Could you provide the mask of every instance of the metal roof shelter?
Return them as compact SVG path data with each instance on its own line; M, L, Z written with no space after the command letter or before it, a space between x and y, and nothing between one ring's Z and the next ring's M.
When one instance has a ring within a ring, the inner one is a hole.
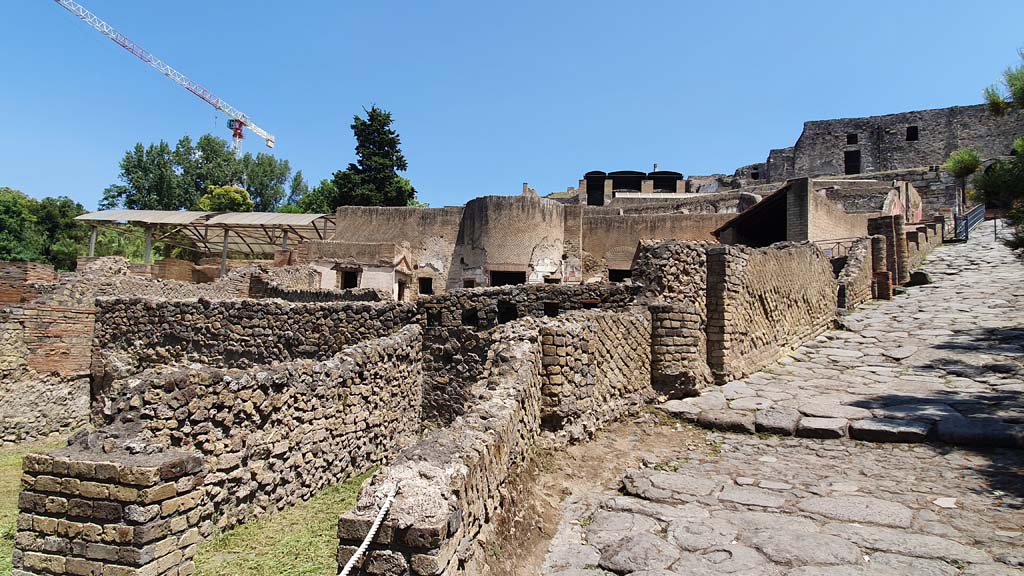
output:
M226 212L123 210L94 211L75 218L94 226L89 246L89 256L94 254L97 227L118 223L127 223L145 228L145 262L150 264L152 241L158 241L210 253L220 250L222 257L221 268L224 273L228 252L241 253L254 256L272 254L277 248L312 240L328 240L336 223L333 214L300 214L257 212L240 213Z

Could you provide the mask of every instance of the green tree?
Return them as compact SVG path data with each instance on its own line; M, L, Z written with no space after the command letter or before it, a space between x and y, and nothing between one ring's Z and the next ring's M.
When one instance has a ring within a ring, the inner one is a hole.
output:
M1003 74L1002 85L994 85L987 87L984 91L984 95L989 108L994 114L1003 115L1015 110L1019 112L1024 111L1024 63L1006 68ZM1024 49L1017 53L1024 62Z
M253 210L254 203L246 190L233 186L210 186L205 194L199 198L195 206L195 210L211 212L249 212Z
M37 202L20 191L6 187L0 187L0 260L21 261L44 261L43 253L46 243L45 234L39 226L36 214L37 210Z
M66 197L46 197L36 203L36 217L37 225L44 236L46 243L42 255L56 268L62 270L74 270L78 256L85 253L84 249L90 233L89 226L73 218L86 212L82 205Z
M397 174L408 169L407 162L400 148L400 137L392 127L392 114L373 105L366 113L366 119L356 115L351 126L356 140L357 162L349 164L346 170L335 172L332 179L335 195L328 203L329 212L340 205L383 206L407 206L416 200L416 192L409 180Z
M977 171L981 164L981 161L977 151L971 148L962 148L951 153L944 165L945 170L957 179L958 189L957 207L962 207L961 204L966 194L966 179Z
M292 178L287 199L285 204L297 206L301 200L309 191L309 187L304 178L301 170L298 170Z
M119 177L124 184L108 187L104 192L101 208L123 207L129 209L162 210L178 210L190 205L182 193L173 153L167 142L162 141L145 148L140 142L126 153L120 163L121 172Z
M258 153L255 157L247 152L241 159L244 187L254 202L256 211L265 212L273 211L284 200L291 170L288 160L279 160L270 154Z
M975 188L988 207L1007 209L1006 215L1014 229L1013 237L1006 242L1013 248L1024 248L1024 138L1017 138L1014 143L1012 158L994 162L974 179ZM991 86L985 89L985 97L991 111L997 115L1014 114L1024 114L1024 63L1006 69L1003 74L1002 86ZM1024 51L1018 51L1019 56L1024 61Z
M301 213L332 213L338 205L343 205L338 202L337 193L332 180L324 179L321 182L301 198L298 204Z
M210 134L205 134L193 145L190 137L186 135L180 139L173 153L176 170L179 175L183 206L191 206L213 186L229 186L238 183L242 176L241 164L235 157L227 141Z

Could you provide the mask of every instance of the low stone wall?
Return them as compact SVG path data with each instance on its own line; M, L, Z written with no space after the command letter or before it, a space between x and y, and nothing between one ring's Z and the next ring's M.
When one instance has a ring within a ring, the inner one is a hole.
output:
M32 455L26 460L27 490L21 497L14 565L30 574L97 574L94 564L116 564L109 574L191 574L195 543L215 532L303 501L319 491L383 463L420 431L421 371L420 327L412 324L394 335L361 343L324 362L301 360L274 367L262 366L247 370L186 369L141 377L111 407L110 421L94 433L78 435L72 447L47 456ZM131 571L145 566L154 572Z
M201 504L205 477L200 457L185 453L136 454L67 448L46 455L32 454L25 457L13 558L14 576L48 575L191 575L195 570L194 559L200 539Z
M845 265L840 272L837 279L838 284L837 307L842 310L852 310L862 303L872 298L872 287L874 266L872 261L871 236L854 241L848 252Z
M208 300L156 301L136 298L98 299L92 376L98 382L125 376L146 366L179 362L193 362L222 367L240 367L301 359L326 359L357 342L390 334L405 325L415 322L415 309L411 304L395 303L380 304L343 302L327 303L290 303L277 300Z
M649 312L641 307L619 312L580 311L572 313L540 328L542 367L542 425L546 430L560 432L571 440L588 439L602 424L615 419L623 414L637 409L654 396L651 387L651 317Z
M417 302L424 330L424 418L446 425L464 413L470 386L480 378L491 340L485 332L520 318L554 316L568 311L589 308L620 308L632 302L632 287L620 284L597 283L582 285L528 285L456 290L440 295L421 299Z
M830 262L817 246L807 243L787 243L778 243L766 248L753 248L738 246L715 246L707 250L708 266L708 362L716 383L722 384L752 373L831 326L835 319L837 286Z
M451 426L432 433L401 453L394 463L378 472L362 488L356 508L339 519L339 567L346 563L367 533L386 495L398 484L401 489L358 574L399 575L481 574L484 557L483 545L493 536L499 519L513 512L517 503L513 482L539 436L544 421L549 429L564 423L583 433L638 405L653 393L644 381L634 381L650 371L648 354L602 349L598 343L584 341L588 332L594 336L619 331L641 344L649 325L646 313L636 309L616 312L597 311L579 312L555 319L527 319L503 325L489 333L489 351L479 381L474 384L472 397L477 399ZM565 338L561 352L555 338ZM571 344L567 338L584 337ZM562 438L575 436L568 429ZM544 369L558 365L558 372Z
M29 370L21 371L10 371L0 370L0 425L0 444L26 442L40 439L52 433L68 433L88 423L90 414L89 407L90 382L88 377L64 377L54 374L39 374Z
M451 426L432 433L401 453L391 465L381 470L363 485L355 510L343 515L339 522L339 567L348 561L368 531L387 494L397 484L402 487L358 574L399 575L474 574L480 560L480 534L508 507L509 483L527 457L540 431L541 356L536 327L515 323L496 329L479 389L485 394Z
M379 302L390 301L394 299L391 294L379 289L368 288L346 289L325 289L305 287L306 288L289 287L281 284L272 279L260 274L255 274L250 278L249 293L250 298L275 298L292 302L333 302L350 301Z
M942 244L942 235L941 224L936 222L928 222L904 225L907 241L908 267L911 271L921 266L928 253L936 247Z

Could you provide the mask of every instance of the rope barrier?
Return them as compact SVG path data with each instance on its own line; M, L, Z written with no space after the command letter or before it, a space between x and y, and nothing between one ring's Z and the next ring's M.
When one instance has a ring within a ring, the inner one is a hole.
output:
M355 552L340 572L338 576L348 576L352 569L365 553L369 545L376 535L383 521L395 499L398 492L398 486L396 482L395 487L390 491L385 500L367 535Z

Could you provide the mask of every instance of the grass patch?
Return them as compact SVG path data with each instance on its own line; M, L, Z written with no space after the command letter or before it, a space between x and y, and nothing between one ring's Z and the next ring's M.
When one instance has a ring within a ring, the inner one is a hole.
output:
M11 574L12 570L11 558L16 530L16 523L18 511L17 500L21 489L22 459L26 454L34 452L46 452L65 445L64 441L47 440L39 442L19 445L0 449L0 576L7 576Z
M334 575L337 571L337 525L340 515L353 507L361 484L373 472L368 472L345 483L327 488L308 501L220 534L200 545L196 561L197 567L196 576L291 576Z

